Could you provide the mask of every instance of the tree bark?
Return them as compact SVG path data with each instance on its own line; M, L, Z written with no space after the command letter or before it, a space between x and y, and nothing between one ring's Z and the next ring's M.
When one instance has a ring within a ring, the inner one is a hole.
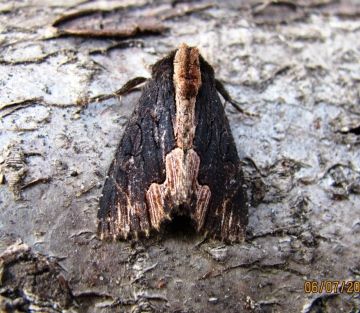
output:
M24 311L73 312L334 312L342 307L344 313L360 310L358 293L360 270L358 237L360 233L360 188L359 29L359 6L349 2L316 1L265 3L243 1L239 6L230 1L215 5L205 1L193 3L132 1L91 2L67 1L65 5L54 6L49 2L7 2L0 6L1 41L0 64L1 90L0 111L1 117L0 254L0 300L2 312ZM99 199L107 170L140 92L90 103L88 99L103 94L109 95L136 76L150 77L149 67L182 43L198 46L201 54L214 68L217 77L246 111L258 116L243 115L228 104L226 110L245 174L251 203L246 242L228 245L215 240L207 240L185 225L171 225L164 234L141 240L102 242L96 234L96 219Z

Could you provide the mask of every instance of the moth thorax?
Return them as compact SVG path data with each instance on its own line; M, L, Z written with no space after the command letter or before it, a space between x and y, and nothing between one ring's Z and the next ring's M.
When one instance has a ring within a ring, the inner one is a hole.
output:
M195 109L196 97L201 84L201 75L198 49L190 47L183 43L178 50L174 59L174 83L176 94L175 98L176 102L176 114L174 126L174 130L177 146L185 151L190 150L193 146L193 141L195 133Z

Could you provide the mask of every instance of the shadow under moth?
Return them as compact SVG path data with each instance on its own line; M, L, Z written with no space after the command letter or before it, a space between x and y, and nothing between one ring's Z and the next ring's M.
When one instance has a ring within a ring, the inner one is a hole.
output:
M196 230L203 233L207 236L229 242L243 242L248 221L248 204L244 179L240 162L227 118L218 93L236 106L223 86L215 77L213 68L203 58L196 47L190 47L183 43L179 48L153 65L152 76L144 87L142 95L128 123L108 172L100 201L100 207L98 211L98 233L102 239L119 239L136 238L142 235L149 236L152 231L160 231L164 223L177 216L184 215L189 218ZM133 86L144 81L134 80Z

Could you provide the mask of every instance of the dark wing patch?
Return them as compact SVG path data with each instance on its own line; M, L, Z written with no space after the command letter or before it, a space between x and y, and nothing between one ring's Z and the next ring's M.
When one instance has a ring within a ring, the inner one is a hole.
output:
M197 97L196 108L196 118L197 126L194 141L194 149L200 157L200 165L198 177L199 184L209 186L211 191L211 200L209 206L207 215L203 229L209 236L232 242L242 242L245 238L245 233L248 220L248 205L244 179L239 158L231 131L223 106L217 93L213 69L202 57L200 57L202 84Z
M154 65L152 79L148 82L138 103L128 123L109 170L100 201L100 207L98 213L98 232L102 238L118 238L137 237L140 233L148 234L151 228L148 210L146 204L146 191L153 182L162 183L165 179L165 158L167 153L174 149L175 145L172 122L172 118L175 114L174 91L172 80L173 76L173 55L169 55Z

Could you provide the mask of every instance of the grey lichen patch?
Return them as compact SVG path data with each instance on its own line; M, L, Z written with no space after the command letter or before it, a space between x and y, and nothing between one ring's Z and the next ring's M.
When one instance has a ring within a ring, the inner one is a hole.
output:
M25 160L25 155L19 143L14 142L5 147L2 152L2 156L0 161L1 165L2 173L7 184L16 199L20 199L21 197L20 192L22 183L27 173L28 169Z

